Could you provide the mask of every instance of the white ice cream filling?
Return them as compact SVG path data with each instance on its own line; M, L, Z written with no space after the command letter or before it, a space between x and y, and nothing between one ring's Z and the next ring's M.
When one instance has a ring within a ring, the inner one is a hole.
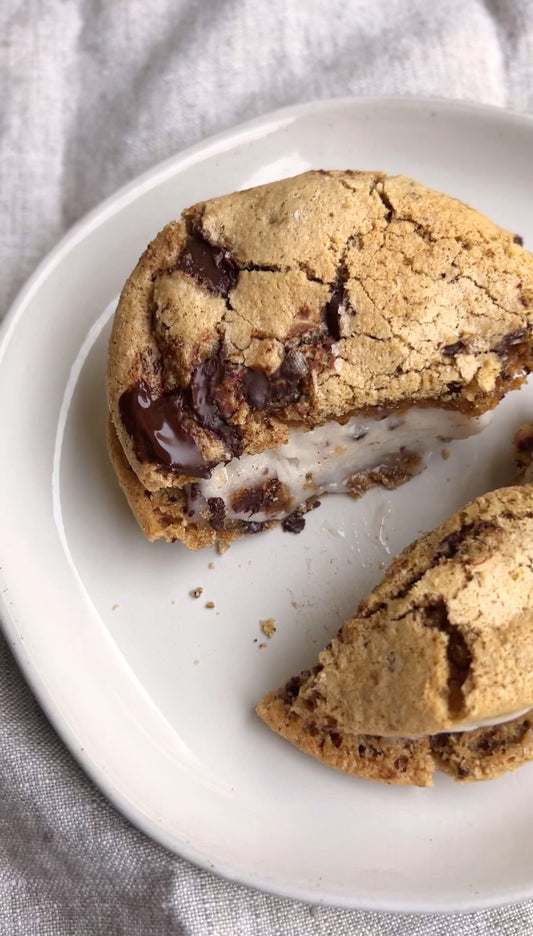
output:
M209 478L200 480L188 489L190 517L204 512L209 498L222 498L227 519L261 522L282 519L311 498L327 493L347 493L350 489L349 479L358 474L391 465L399 455L412 455L424 459L436 448L453 439L463 439L482 431L491 419L491 413L476 418L468 417L459 412L435 408L411 407L401 415L393 414L380 418L353 417L343 425L334 421L310 430L295 428L290 430L289 442L276 449L269 449L257 454L244 454L214 468ZM279 481L290 495L288 506L287 497L280 499L279 510L275 502L265 512L259 496L257 504L239 510L232 505L242 491L259 490L272 480Z

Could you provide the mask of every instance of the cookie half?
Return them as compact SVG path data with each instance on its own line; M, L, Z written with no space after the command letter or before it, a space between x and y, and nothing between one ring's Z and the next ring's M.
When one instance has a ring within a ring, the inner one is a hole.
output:
M301 528L305 513L324 492L344 491L358 496L375 483L394 488L422 468L424 455L444 439L464 437L482 429L480 419L512 388L518 386L532 364L533 258L506 232L466 205L403 177L387 177L381 172L314 172L197 204L164 228L144 253L121 293L110 342L107 387L112 432L125 458L112 456L120 482L146 535L182 540L192 549L260 531L282 521L294 532Z
M320 657L315 671L301 674L260 702L257 712L276 732L325 762L359 776L391 782L428 784L435 765L460 779L486 779L512 769L533 757L530 710L533 705L533 484L497 490L472 502L432 532L415 541L389 567L382 582L360 603L356 616L348 621Z

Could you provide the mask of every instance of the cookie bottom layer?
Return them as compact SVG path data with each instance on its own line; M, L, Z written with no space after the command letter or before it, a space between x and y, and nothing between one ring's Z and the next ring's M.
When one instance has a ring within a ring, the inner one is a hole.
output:
M359 778L388 784L432 787L434 770L444 771L459 783L494 779L518 768L533 759L533 709L526 715L501 725L455 734L448 733L418 738L386 738L362 734L349 736L332 729L326 729L292 711L290 703L283 689L268 694L257 706L257 714L271 729L304 752L328 766Z

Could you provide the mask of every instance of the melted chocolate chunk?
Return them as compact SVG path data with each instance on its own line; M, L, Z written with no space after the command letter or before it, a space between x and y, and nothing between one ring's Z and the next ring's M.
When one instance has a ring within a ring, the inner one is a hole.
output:
M242 444L237 430L226 421L225 408L219 405L219 400L224 403L224 386L232 376L218 357L213 357L198 365L192 373L190 386L185 389L178 389L154 395L142 380L123 393L118 404L124 427L133 440L137 458L142 462L149 462L180 471L192 477L208 478L214 465L205 461L190 429L194 423L219 437L233 455L241 455Z
M513 238L513 242L518 245L523 247L524 242L523 238L520 234L515 234Z
M248 368L243 377L242 387L244 396L251 408L262 411L270 409L275 409L296 401L302 393L304 377L307 373L307 364L301 352L289 350L286 355L281 365L270 377L263 370Z
M212 293L226 297L235 286L239 275L239 269L234 257L229 250L213 245L196 231L189 237L176 266L176 270L181 270L195 279Z
M340 282L334 289L328 302L324 308L324 320L329 333L331 337L334 341L338 341L341 337L340 328L340 320L341 312L345 310L347 303L347 298L344 285Z
M295 511L282 521L282 529L287 532L298 534L305 528L305 519L300 512Z
M183 425L186 409L181 391L175 391L154 398L144 381L140 381L122 394L119 404L121 418L124 426L133 441L135 453L140 462L151 462L173 469L178 469L192 477L209 478L212 466L203 459L199 448L193 437Z

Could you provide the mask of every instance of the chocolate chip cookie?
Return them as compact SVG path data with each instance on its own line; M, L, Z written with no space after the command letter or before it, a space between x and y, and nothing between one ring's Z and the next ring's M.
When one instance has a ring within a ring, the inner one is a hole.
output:
M318 171L197 204L166 226L146 250L122 291L110 341L107 383L109 407L109 450L119 481L146 536L180 540L193 549L263 530L281 521L293 533L303 528L304 515L324 492L341 491L359 496L372 485L396 486L421 469L426 452L446 439L463 437L481 429L484 417L533 364L533 257L508 234L468 206L402 176L392 178L378 172Z
M292 679L280 690L269 695L258 705L258 713L271 728L325 763L354 774L391 783L430 784L435 765L461 780L490 779L533 758L532 712L533 702L533 484L500 489L475 500L432 532L419 538L392 563L380 584L360 603L356 616L349 620L321 655L316 669Z

